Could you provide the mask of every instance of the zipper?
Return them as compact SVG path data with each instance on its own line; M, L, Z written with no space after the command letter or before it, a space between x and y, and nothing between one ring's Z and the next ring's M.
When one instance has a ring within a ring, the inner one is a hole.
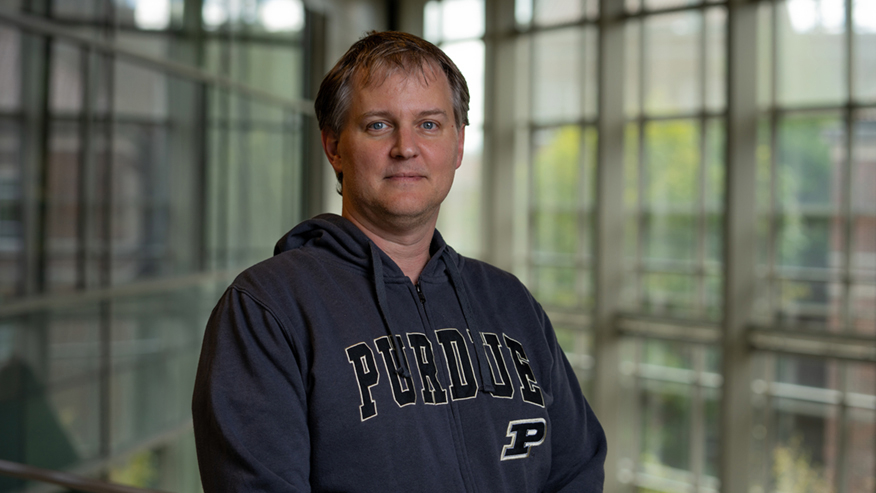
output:
M425 305L426 301L425 295L423 293L420 286L419 281L415 286L419 298L422 304Z

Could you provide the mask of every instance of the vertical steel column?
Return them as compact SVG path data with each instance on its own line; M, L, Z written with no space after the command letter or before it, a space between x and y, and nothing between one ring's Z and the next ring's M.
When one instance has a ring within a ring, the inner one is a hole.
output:
M593 265L595 304L593 316L594 339L593 352L595 360L593 404L606 433L609 442L608 455L605 468L606 477L605 490L611 492L619 490L618 473L618 444L620 424L618 419L620 378L619 365L620 338L613 323L619 306L623 275L624 197L624 131L625 49L624 2L600 0L598 62L598 129L599 137L596 185L595 224Z
M205 82L200 82L195 85L195 102L194 107L197 114L194 120L196 139L197 164L195 191L197 195L196 204L197 209L195 221L199 226L195 228L196 245L195 249L196 267L197 271L206 271L215 268L209 247L210 229L209 213L215 205L210 203L210 181L212 177L210 163L210 133L211 127L209 101L209 85Z
M49 155L50 112L49 107L49 81L51 72L53 37L22 34L22 128L21 159L22 247L20 276L18 290L20 294L27 296L42 293L45 287L46 269L46 194L48 185L47 174Z
M723 281L724 295L722 330L723 368L720 471L722 493L748 493L752 419L751 394L751 353L747 340L747 328L755 292L756 226L756 211L752 194L756 187L757 103L757 5L747 0L732 0L728 3L727 84L726 165Z
M514 184L515 176L515 88L518 83L514 75L516 52L513 34L515 26L514 0L487 0L485 4L485 87L489 88L485 94L484 145L482 217L483 230L482 249L488 261L503 269L512 270L514 262L514 217L517 188Z
M104 151L105 155L102 179L100 186L100 194L102 198L101 237L102 247L100 265L99 285L103 288L112 286L113 255L113 237L112 232L114 197L113 188L115 159L114 152L115 128L114 106L115 90L115 55L106 52L103 57L106 83L106 114L104 132L105 144ZM111 457L112 441L111 433L112 427L112 400L111 396L112 372L111 342L112 338L112 301L102 300L99 307L100 373L99 382L100 394L100 457L105 458ZM114 6L110 0L104 0L104 39L110 42L114 39L117 21ZM105 470L102 475L108 475Z
M302 192L298 203L302 218L308 218L326 211L328 206L325 178L329 167L322 148L320 133L316 119L311 117L301 116L300 121L301 144L302 150L299 188ZM327 22L325 16L308 9L305 14L306 18L304 38L304 71L303 97L315 99L321 81L326 71L326 54Z
M77 179L77 221L76 264L76 288L84 291L88 286L88 269L89 253L94 249L91 240L93 181L94 172L93 149L94 96L92 73L92 63L93 51L89 48L80 48L81 61L80 65L82 89L81 97L82 105L79 121L79 134L80 142Z

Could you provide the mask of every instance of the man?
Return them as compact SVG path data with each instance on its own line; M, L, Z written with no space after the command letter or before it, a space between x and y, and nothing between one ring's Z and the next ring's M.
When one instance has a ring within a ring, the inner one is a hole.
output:
M315 103L325 152L338 178L343 201L342 217L325 214L297 226L279 241L273 257L243 272L221 298L208 324L196 381L193 409L199 463L205 491L390 491L395 492L602 491L606 438L581 391L543 310L516 278L489 265L459 255L446 245L435 228L440 206L461 163L469 97L463 76L442 51L417 37L400 33L373 33L355 44L324 79Z

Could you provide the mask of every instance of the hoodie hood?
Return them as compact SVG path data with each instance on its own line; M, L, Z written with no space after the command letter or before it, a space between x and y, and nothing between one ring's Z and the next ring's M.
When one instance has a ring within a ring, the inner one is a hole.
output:
M274 248L274 255L307 246L327 252L341 261L358 267L368 272L380 312L395 353L398 373L406 378L411 376L400 347L394 342L402 333L391 319L387 304L385 278L406 277L398 265L355 225L345 218L334 214L322 214L298 225L279 239ZM452 285L468 328L475 341L481 341L481 334L475 325L475 319L461 272L466 260L446 244L439 232L435 230L430 246L430 259L421 273L421 278L447 277ZM478 364L482 391L493 393L494 389L484 345L475 343L475 353Z

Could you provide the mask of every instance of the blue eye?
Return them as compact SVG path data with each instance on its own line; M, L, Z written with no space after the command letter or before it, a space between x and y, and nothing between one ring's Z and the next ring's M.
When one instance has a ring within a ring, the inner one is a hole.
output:
M376 130L382 130L385 126L386 125L382 122L375 122L369 125L368 124L368 128Z
M428 121L423 123L423 127L428 130L434 129L437 127L436 126L435 122Z

